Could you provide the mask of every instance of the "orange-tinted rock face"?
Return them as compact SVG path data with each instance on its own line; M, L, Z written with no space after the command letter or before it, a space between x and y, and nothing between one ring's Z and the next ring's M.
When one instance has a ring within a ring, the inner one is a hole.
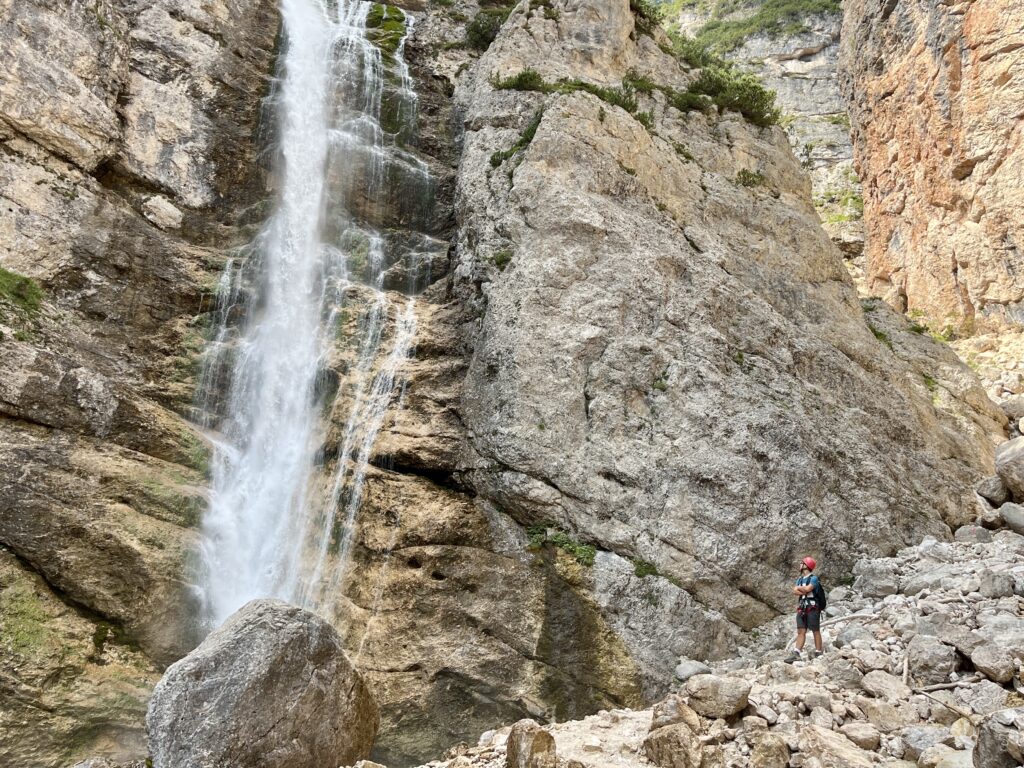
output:
M1024 199L1024 6L1016 0L983 0L942 3L937 0L849 0L845 6L840 72L843 91L849 105L857 168L863 181L869 289L903 311L919 311L935 325L973 326L984 321L1024 321L1024 220L1020 215Z

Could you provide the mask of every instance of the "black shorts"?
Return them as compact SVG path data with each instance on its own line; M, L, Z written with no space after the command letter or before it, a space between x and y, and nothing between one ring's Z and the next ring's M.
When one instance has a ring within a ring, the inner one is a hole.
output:
M808 629L813 632L820 631L820 611L816 608L805 611L798 611L796 617L797 629Z

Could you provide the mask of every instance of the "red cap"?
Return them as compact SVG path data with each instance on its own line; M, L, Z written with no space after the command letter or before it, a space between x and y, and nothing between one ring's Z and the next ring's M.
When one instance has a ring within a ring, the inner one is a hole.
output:
M810 557L805 557L802 562L807 566L809 570L814 570L816 566L816 562L814 558Z

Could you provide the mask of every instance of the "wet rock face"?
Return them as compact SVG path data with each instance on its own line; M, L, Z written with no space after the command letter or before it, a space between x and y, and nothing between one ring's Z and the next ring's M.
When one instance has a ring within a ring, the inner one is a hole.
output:
M1006 30L1018 30L1024 22L1020 5L1012 2L944 3L926 1L893 3L876 0L845 3L840 79L851 117L858 174L863 180L869 289L902 310L918 311L938 325L1024 320L1020 210L1024 154L1012 137L1020 128L1019 104L1024 83L1024 54Z
M144 663L169 664L192 647L192 606L183 588L183 566L205 503L206 445L184 418L191 403L202 340L201 313L226 252L249 237L239 224L253 217L248 210L264 193L257 124L273 60L277 23L275 2L141 3L104 0L88 4L27 1L0 4L0 53L6 65L0 88L0 268L36 281L38 296L31 301L0 291L0 540L62 598L91 611L81 622L105 621L116 637L142 645ZM56 766L97 751L123 761L146 756L139 729L148 678L144 674L108 724L95 724L112 707L106 697L93 695L92 671L41 675L47 664L35 657L12 667L12 684L58 706L55 717L39 717L31 739L19 739L19 765ZM15 723L19 699L3 698L0 717Z
M256 600L245 605L209 636L193 652L170 667L154 690L145 719L154 768L257 768L303 768L316 765L348 765L370 754L378 724L377 707L362 679L345 656L339 635L327 621L299 608L275 600Z

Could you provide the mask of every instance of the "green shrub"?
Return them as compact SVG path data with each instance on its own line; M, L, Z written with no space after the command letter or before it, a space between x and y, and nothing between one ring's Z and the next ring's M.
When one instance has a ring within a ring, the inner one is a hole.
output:
M466 42L472 48L483 51L487 49L494 40L510 12L510 8L485 8L479 11L467 27L466 34Z
M775 105L775 92L764 88L756 76L749 73L740 72L733 67L724 67L713 65L703 68L698 77L689 87L690 92L707 96L721 109L728 109L740 112L751 123L763 127L775 124L780 120L781 112Z
M633 13L637 30L643 34L652 35L655 28L661 24L663 17L663 9L660 3L653 0L630 0L630 8Z
M742 169L737 173L736 182L741 185L747 187L755 187L762 186L765 182L765 177L761 173L751 171L747 169Z
M868 323L868 326L874 336L881 342L891 349L893 349L893 345L891 340L887 333L871 324L872 323Z
M798 33L805 29L801 18L818 13L837 13L841 11L840 0L762 0L754 15L741 19L729 19L725 18L741 7L737 3L720 0L713 8L711 20L696 33L696 39L714 51L725 53L739 47L753 35L762 33L772 36Z
M633 560L634 572L637 577L644 578L650 576L655 576L659 575L656 566L652 563L638 558Z
M526 530L529 537L528 547L532 550L538 550L549 544L562 550L576 559L580 564L588 567L593 565L596 554L596 548L591 545L583 544L573 539L564 532L556 529L549 537L548 533L551 526L548 522L535 525L528 526Z
M534 91L549 93L555 90L554 86L545 82L542 76L535 69L527 68L513 76L493 80L492 84L494 88L503 90Z
M6 300L25 313L34 314L38 312L41 306L43 295L42 289L36 281L25 276L12 272L0 267L0 300Z

